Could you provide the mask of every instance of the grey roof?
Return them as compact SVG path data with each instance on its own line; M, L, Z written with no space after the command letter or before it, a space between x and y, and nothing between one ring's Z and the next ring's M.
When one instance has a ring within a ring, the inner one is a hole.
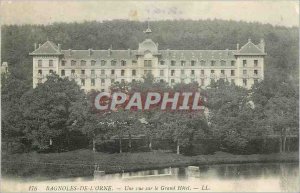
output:
M147 39L140 44L139 45L139 50L110 50L112 49L104 50L94 50L90 49L86 50L59 50L58 46L52 42L48 41L41 46L29 55L63 55L64 59L85 60L120 60L137 59L137 56L145 53L150 51L156 51L152 54L158 55L162 61L166 59L171 60L194 60L198 61L205 60L234 60L236 55L265 55L265 54L260 47L254 44L249 39L248 43L242 46L240 50L182 50L156 50L158 45L151 40Z
M54 43L50 41L46 41L45 43L31 53L29 54L32 55L60 55L62 54L59 50L58 46Z
M237 55L266 55L260 47L259 45L255 45L254 42L253 44L250 38L247 43L243 46L241 48L236 54Z

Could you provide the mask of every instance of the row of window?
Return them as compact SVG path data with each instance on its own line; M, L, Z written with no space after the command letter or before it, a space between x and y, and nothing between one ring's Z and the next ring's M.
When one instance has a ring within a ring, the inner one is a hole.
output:
M205 79L201 78L203 79L200 79L200 85L203 86L205 85ZM243 82L243 86L247 86L248 84L248 83L247 79L243 79L242 82ZM81 79L80 84L81 82L81 86L85 86L86 81L85 79ZM95 86L95 81L96 83L95 79L91 79L90 85L93 86ZM105 86L105 79L101 79L101 86ZM172 85L175 84L175 79L171 79L170 82ZM235 79L232 79L230 80L232 84L235 84ZM254 79L254 84L258 83L258 79ZM111 79L111 84L115 82L115 79ZM160 82L164 82L165 81L164 79L160 79ZM121 79L121 82L125 82L125 80L123 79ZM210 79L211 82L216 80L214 80L214 79ZM132 79L132 82L135 82L135 79ZM184 82L184 79L182 79L181 82ZM194 81L196 81L192 79L192 83Z
M132 70L131 73L132 76L136 76L137 75L137 71L136 70ZM160 76L165 76L165 70L160 70ZM235 70L230 70L230 74L231 76L235 76ZM152 73L152 70L144 70L144 74L151 73ZM66 75L65 70L61 70L61 76L65 76ZM254 75L258 75L258 70L254 69L253 72ZM190 75L195 75L195 70L190 70ZM85 75L86 74L86 70L81 70L81 75ZM125 76L125 70L121 70L121 76ZM171 76L175 76L175 70L171 70ZM183 75L185 75L186 70L181 70L180 74ZM71 70L71 75L76 75L75 70ZM201 70L200 73L200 75L205 75L205 71L203 70ZM222 70L220 71L221 75L225 75L225 70ZM91 70L91 75L95 75L95 70ZM101 70L101 75L105 75L105 70ZM115 75L115 70L111 70L111 75ZM247 75L247 70L243 70L243 75ZM210 73L211 74L215 74L215 70L211 70ZM42 70L38 70L38 73L41 75L43 71ZM49 70L49 73L53 73L53 70Z
M152 67L152 60L144 60L144 66L147 67ZM106 66L107 62L106 60L101 60L100 62L101 66ZM82 60L80 62L81 67L82 66L86 66L87 62L88 61ZM117 62L116 60L111 60L113 61L110 61L111 66L116 66ZM75 60L71 60L71 66L75 66L77 65L77 61ZM216 61L215 60L211 60L213 61L210 61L210 66L214 66L216 65ZM91 66L95 66L96 65L96 61L95 60L91 60L90 63ZM201 66L205 66L206 65L206 61L205 60L201 60L200 63ZM171 60L171 66L176 66L177 61L173 60ZM220 62L221 67L222 66L226 66L226 61L222 60ZM193 60L190 62L191 66L195 66L196 65L196 61ZM186 61L180 61L180 66L184 66L186 65ZM121 66L126 66L126 63L128 63L124 60L121 61ZM254 63L254 67L257 67L258 65L258 60L254 60L253 63ZM38 60L38 67L42 67L42 60ZM49 67L53 67L53 60L49 60ZM247 67L247 60L243 60L243 67ZM64 60L62 60L62 64L60 65L64 66L66 65L66 61ZM160 64L161 65L165 65L165 61L161 59ZM235 66L235 62L233 59L231 62L231 66ZM138 61L134 60L133 59L132 63L134 66L137 62Z

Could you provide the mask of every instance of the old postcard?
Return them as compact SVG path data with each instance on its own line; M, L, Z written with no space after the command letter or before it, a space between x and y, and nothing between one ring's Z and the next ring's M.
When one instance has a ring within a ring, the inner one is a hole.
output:
M299 192L299 1L161 1L157 0L137 1L87 1L73 0L65 1L35 0L22 1L14 0L1 0L0 4L1 42L1 192Z

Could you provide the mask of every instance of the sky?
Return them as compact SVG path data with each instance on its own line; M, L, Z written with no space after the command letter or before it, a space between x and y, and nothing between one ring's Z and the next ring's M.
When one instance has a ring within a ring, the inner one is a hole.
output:
M72 22L95 21L99 21L117 19L124 19L142 21L148 20L151 21L155 20L178 19L191 19L195 20L204 19L217 19L241 21L266 23L274 25L287 26L299 26L299 1L280 1L276 0L258 1L234 1L230 0L224 1L193 1L147 0L129 1L125 0L121 1L117 0L112 1L76 0L63 0L59 1L39 0L32 1L16 0L0 0L0 18L1 24L50 24L54 22Z

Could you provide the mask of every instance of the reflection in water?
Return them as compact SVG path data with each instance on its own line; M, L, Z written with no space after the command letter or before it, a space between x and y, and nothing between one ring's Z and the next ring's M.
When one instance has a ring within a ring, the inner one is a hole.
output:
M250 180L254 179L259 180L266 180L271 178L275 178L279 180L280 186L283 191L295 191L299 190L299 167L298 163L269 163L261 164L251 163L249 164L231 164L209 165L194 166L175 168L169 168L154 170L149 170L133 172L127 172L115 174L107 174L103 176L99 176L95 175L95 180L100 179L121 179L125 180L136 179L150 179L152 180L164 178L165 179L170 179L187 180L192 178L201 180L206 179L231 180Z

